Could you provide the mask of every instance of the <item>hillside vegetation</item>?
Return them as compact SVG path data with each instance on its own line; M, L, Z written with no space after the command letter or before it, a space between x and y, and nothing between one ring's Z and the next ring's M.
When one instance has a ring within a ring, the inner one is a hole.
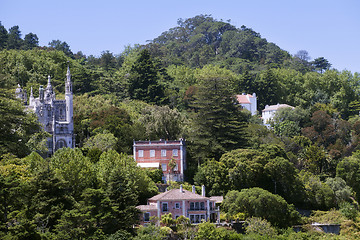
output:
M223 195L225 199L223 204L224 218L246 220L249 227L246 234L239 234L204 223L194 229L181 222L171 226L182 239L206 239L208 231L218 239L253 239L261 236L265 239L319 239L325 237L310 230L299 234L283 230L294 224L305 224L317 221L342 224L340 239L356 239L359 232L358 202L360 198L360 74L331 68L331 64L322 56L312 60L305 49L294 55L268 41L252 29L245 26L238 28L227 21L217 20L207 14L179 20L177 26L166 31L145 45L129 46L119 55L104 50L100 56L86 56L80 52L73 53L66 42L54 40L47 46L39 46L36 34L28 33L23 39L18 25L8 29L0 25L0 239L130 239L144 239L149 235L166 236L169 232L152 225L135 233L132 227L138 220L136 206L157 193L155 183L159 181L158 171L146 171L137 167L131 157L133 140L186 139L188 152L187 161L186 184L205 185L209 195ZM67 65L71 70L74 95L74 120L77 149L60 149L51 158L43 159L46 133L42 132L33 114L24 114L22 104L14 98L14 91L18 83L29 93L32 87L37 98L39 86L47 84L47 75L51 76L53 86L58 98L62 98ZM236 103L235 94L257 93L259 115L253 116ZM288 104L296 109L282 109L276 114L269 129L263 125L260 117L265 105ZM311 218L300 217L295 208L314 211ZM287 212L280 213L275 209L282 209ZM260 225L266 227L262 233Z

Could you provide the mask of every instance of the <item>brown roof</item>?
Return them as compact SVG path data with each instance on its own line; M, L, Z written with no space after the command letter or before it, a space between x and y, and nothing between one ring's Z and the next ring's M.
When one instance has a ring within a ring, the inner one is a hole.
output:
M149 199L149 201L155 201L162 200L160 201L171 200L209 200L209 198L201 196L201 195L195 193L189 192L191 191L183 190L181 193L180 189L173 189L166 192L162 193L161 193Z
M140 205L136 207L138 209L142 211L146 211L157 210L157 206L155 205Z

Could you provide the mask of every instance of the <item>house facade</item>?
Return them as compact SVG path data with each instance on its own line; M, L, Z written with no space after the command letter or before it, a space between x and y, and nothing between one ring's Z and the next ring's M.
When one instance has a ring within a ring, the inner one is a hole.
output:
M186 148L185 141L182 139L178 140L170 140L148 141L134 141L133 147L133 151L134 159L140 167L147 168L161 168L164 174L163 181L167 182L170 181L177 181L181 182L184 181L184 171L186 168Z
M195 187L194 185L192 191L188 191L183 189L182 184L179 189L173 189L157 195L149 199L147 205L140 205L136 207L141 211L140 224L143 225L149 223L151 217L156 217L160 220L162 215L166 214L171 213L174 219L178 218L179 216L183 216L189 218L191 223L195 224L200 223L203 221L219 222L220 218L220 213L219 209L215 204L222 200L222 196L210 198L205 196L205 188L206 187L202 186L202 194L200 195L195 193Z
M67 147L74 148L75 146L73 115L73 94L70 70L68 66L65 82L65 99L60 100L55 98L55 93L51 84L51 79L48 75L48 81L45 89L41 85L39 89L39 97L34 99L32 87L28 103L26 91L23 90L19 85L15 92L16 97L21 99L24 103L27 110L35 112L44 130L52 136L47 139L48 152L47 155L50 156L59 148Z
M236 95L236 98L240 105L245 109L249 110L251 113L251 115L256 115L257 111L257 97L255 93L251 94L253 95L242 93L242 95Z
M290 108L294 109L294 107L287 104L278 104L276 105L266 105L264 110L262 110L262 118L264 125L268 127L269 129L270 125L269 122L274 116L277 111L282 108Z

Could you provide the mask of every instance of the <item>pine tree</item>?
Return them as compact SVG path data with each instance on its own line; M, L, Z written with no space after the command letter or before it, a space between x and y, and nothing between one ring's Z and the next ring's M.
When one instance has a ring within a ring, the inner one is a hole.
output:
M211 70L210 71L200 86L199 86L195 95L195 99L190 106L194 109L193 128L193 132L191 138L191 146L193 153L199 161L203 158L214 158L218 160L224 152L234 149L246 146L247 144L247 137L244 130L247 119L245 112L242 111L235 98L231 90L231 83L227 77L217 73L213 74L211 69L205 69L205 71Z
M129 81L129 94L132 99L137 99L142 100L149 103L155 103L160 104L164 97L164 92L163 87L159 84L158 79L158 71L155 66L148 51L149 50L144 49L140 54L138 58L132 66Z

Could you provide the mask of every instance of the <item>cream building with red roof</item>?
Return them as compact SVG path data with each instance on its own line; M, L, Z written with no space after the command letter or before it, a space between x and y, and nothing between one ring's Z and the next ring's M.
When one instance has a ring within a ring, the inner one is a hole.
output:
M149 199L148 200L148 205L140 205L136 207L142 212L140 219L141 224L143 225L149 222L151 217L156 217L160 220L162 215L166 214L171 213L174 220L180 216L184 216L190 219L190 222L195 224L200 223L202 220L207 221L218 222L220 218L219 208L216 205L216 203L221 203L223 198L222 196L210 197L210 198L205 196L205 188L206 187L202 186L202 194L200 195L195 192L195 187L194 185L192 191L188 191L183 189L182 184L179 189L173 189L157 195Z
M249 110L251 113L251 115L256 115L257 111L257 97L255 93L251 94L253 95L243 93L242 95L236 95L237 100L241 106L245 109Z

